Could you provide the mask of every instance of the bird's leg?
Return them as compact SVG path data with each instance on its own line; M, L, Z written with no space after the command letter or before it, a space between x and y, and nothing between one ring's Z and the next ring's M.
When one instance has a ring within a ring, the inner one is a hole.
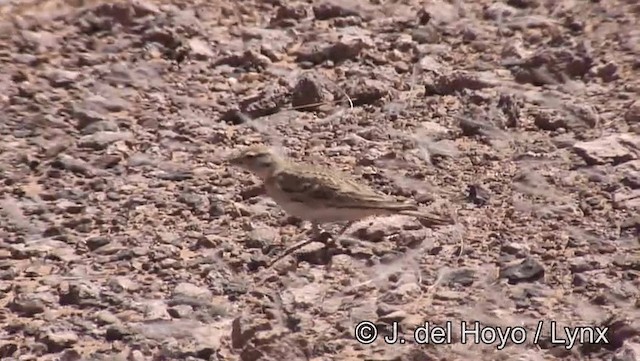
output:
M280 260L285 257L289 255L299 249L315 241L321 233L321 230L318 224L314 222L310 231L311 237L304 240L298 242L292 246L286 249L270 263L268 267L272 266Z
M272 266L280 260L285 257L289 255L299 249L313 242L321 242L327 244L327 241L332 238L336 240L343 235L354 222L350 221L345 226L344 225L336 236L337 237L332 237L321 229L318 223L313 222L312 227L310 231L310 236L308 239L300 241L292 246L286 249L278 256L274 259L268 267Z
M349 221L348 223L343 226L336 236L336 240L340 237L353 225L354 221Z
M315 241L325 243L328 239L332 238L331 234L321 228L320 228L319 224L315 223L312 223L312 228L311 232L312 240Z
M310 233L313 238L317 237L321 234L322 230L318 224L314 222L312 224L312 229L311 227Z

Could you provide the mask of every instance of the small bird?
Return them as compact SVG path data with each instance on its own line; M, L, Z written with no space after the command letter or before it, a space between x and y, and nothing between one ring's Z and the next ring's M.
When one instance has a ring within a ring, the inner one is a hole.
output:
M354 222L368 217L398 214L417 217L427 226L451 225L456 222L452 219L444 218L422 211L414 204L400 202L388 196L379 193L344 173L321 167L297 163L280 156L268 147L261 145L249 147L228 160L230 164L250 171L262 180L266 195L273 199L284 211L293 216L312 222L314 234L319 232L319 224L348 222L337 235L342 235ZM279 259L310 242L306 241L287 249Z

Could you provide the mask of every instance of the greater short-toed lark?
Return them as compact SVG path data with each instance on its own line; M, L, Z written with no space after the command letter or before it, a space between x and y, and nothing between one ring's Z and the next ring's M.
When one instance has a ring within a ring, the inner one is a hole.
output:
M414 216L422 220L423 224L436 226L454 224L453 219L440 217L420 210L416 204L403 203L377 192L346 174L329 169L297 163L280 156L266 146L251 146L230 159L230 164L243 168L253 173L263 181L266 194L276 202L287 214L312 222L314 231L319 231L318 224L347 222L338 235L342 235L353 222L369 217L397 214ZM305 242L292 247L296 249L309 242ZM290 254L293 249L288 249L285 254Z

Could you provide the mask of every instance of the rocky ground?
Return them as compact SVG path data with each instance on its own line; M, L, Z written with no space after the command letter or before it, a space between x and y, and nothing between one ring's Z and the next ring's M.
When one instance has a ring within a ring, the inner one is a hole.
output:
M73 0L0 1L0 336L1 360L473 360L640 360L640 6L636 0L371 1L199 1L187 0L114 2ZM411 217L397 216L359 222L333 248L314 242L269 268L264 267L309 226L283 213L271 200L260 195L258 180L223 161L231 153L254 142L271 144L298 160L340 168L398 199L414 199L432 210L457 213L457 225L430 230ZM527 332L524 344L462 344L460 321L479 321L483 327L520 327ZM563 327L607 327L608 344L577 344L570 348L552 342L551 320L564 338ZM440 326L453 322L450 343L417 345L411 332L426 321ZM379 338L366 346L355 339L355 325L365 319L379 327ZM387 344L382 339L395 321L407 343ZM533 334L543 320L537 342Z

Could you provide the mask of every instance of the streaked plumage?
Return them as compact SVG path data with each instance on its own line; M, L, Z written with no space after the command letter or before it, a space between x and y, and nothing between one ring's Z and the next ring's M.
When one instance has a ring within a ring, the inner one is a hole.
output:
M443 225L454 224L453 220L440 217L419 210L416 204L402 203L388 196L381 194L346 174L325 168L297 163L281 157L265 146L251 146L230 160L231 164L241 167L252 172L263 180L266 192L281 208L291 215L310 221L315 224L339 222L353 222L367 217L400 214L417 217L432 225Z

